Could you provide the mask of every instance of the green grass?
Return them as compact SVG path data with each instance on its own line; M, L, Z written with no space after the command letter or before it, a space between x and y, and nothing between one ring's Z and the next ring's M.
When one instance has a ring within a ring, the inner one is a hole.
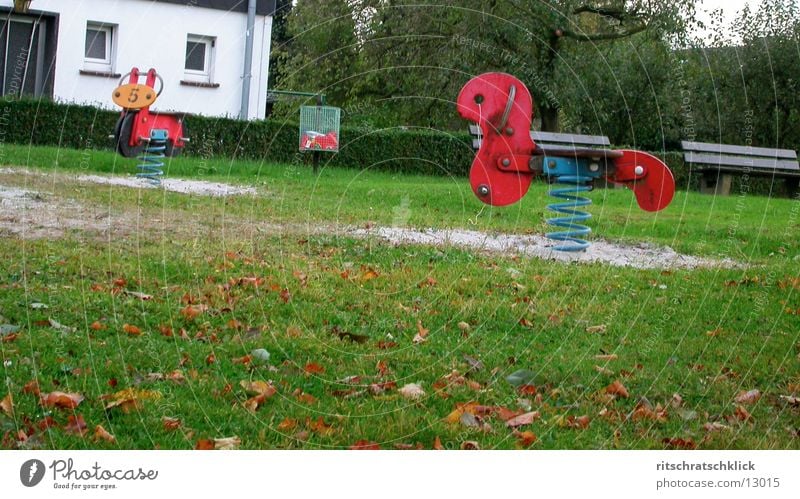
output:
M639 212L627 190L595 191L594 230L607 239L667 244L687 253L731 257L754 265L750 268L659 271L554 262L418 246L397 247L373 241L303 233L304 224L385 225L460 227L517 233L543 231L544 187L537 184L519 206L482 211L463 179L415 177L326 168L316 180L305 167L207 161L203 178L257 184L264 197L223 200L43 180L52 196L168 221L167 230L137 230L105 239L76 230L59 239L0 238L0 322L22 327L14 340L0 343L6 382L0 396L13 395L13 412L0 411L2 447L47 448L193 448L198 440L239 436L242 448L345 448L363 439L391 449L398 443L431 447L437 436L448 449L476 440L482 448L516 448L518 440L497 416L487 417L491 432L444 421L460 402L517 409L524 398L542 417L524 428L539 437L531 448L663 448L665 439L690 439L700 448L798 448L797 424L800 410L786 399L800 384L800 317L797 202L748 196L719 198L680 193L671 208L655 216ZM127 173L133 163L103 153L5 146L3 163L73 173L82 170ZM35 379L43 392L77 392L87 397L75 410L45 408L22 386ZM130 387L160 392L162 398L142 401L139 411L106 410L106 396ZM278 391L253 413L244 408L243 380L271 381ZM419 383L428 394L417 402L402 397L396 388L377 395L360 391L384 381ZM504 377L523 368L531 371L538 395L519 393ZM668 408L665 421L629 417L643 401ZM197 159L179 159L170 165L171 176L201 177ZM271 352L270 366L248 366L236 361L259 347ZM297 230L242 232L236 226L265 223L296 224ZM62 429L72 413L83 415L89 430L84 438ZM618 379L631 396L610 400L604 389ZM754 404L735 403L738 393L757 388L763 396ZM96 424L116 436L116 444L92 439ZM440 383L455 370L479 385ZM177 371L185 381L153 380L148 374ZM189 301L205 309L193 320L181 314ZM32 178L0 174L3 184L26 185ZM567 416L591 418L586 429L568 427ZM181 429L166 431L162 417L180 418ZM414 345L419 324L430 331L426 342ZM481 361L482 368L471 372L465 355ZM56 423L46 431L36 425L49 415ZM739 405L751 413L748 422L735 417ZM122 290L147 293L153 298L144 302ZM321 417L331 430L322 432L311 423ZM137 337L123 331L125 323L142 329ZM311 375L303 370L311 362L325 369ZM293 429L278 429L283 420L298 421ZM351 375L361 378L353 387L340 381ZM76 330L69 332L51 326L50 319ZM617 360L596 360L597 354L617 354ZM680 409L669 405L677 393L683 400ZM722 423L726 428L708 432L708 423ZM162 335L161 326L172 327L172 337ZM242 278L260 278L257 288ZM379 348L379 342L395 342L393 348ZM602 324L605 332L586 332ZM90 328L96 320L106 329Z

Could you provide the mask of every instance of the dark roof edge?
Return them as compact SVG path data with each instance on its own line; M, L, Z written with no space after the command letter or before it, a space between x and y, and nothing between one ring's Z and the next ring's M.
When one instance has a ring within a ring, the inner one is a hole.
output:
M248 0L152 0L154 1L174 4L213 9L246 13L248 8ZM256 14L263 16L273 16L276 8L276 0L257 0Z

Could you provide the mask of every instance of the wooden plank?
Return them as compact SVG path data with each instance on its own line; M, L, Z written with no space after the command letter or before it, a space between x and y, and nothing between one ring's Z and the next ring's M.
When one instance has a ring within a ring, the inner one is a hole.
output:
M699 164L715 166L731 166L744 168L747 167L757 169L800 171L800 166L796 160L781 160L753 157L732 156L726 155L705 154L693 152L687 152L684 156L685 162L691 164Z
M707 143L687 141L682 141L681 144L684 151L692 152L737 155L746 156L761 157L777 159L797 159L797 154L794 150L780 149L775 149L755 147Z
M604 136L599 136L572 134L556 133L549 132L531 131L531 137L536 143L540 142L544 144L562 144L576 146L594 146L605 147L610 146L610 141L608 137Z
M747 174L752 177L760 177L791 178L800 178L800 171L773 170L767 169L753 169ZM724 173L742 175L743 173L742 168L728 167L722 166L718 168L709 168L711 167L693 169L693 171L716 173Z

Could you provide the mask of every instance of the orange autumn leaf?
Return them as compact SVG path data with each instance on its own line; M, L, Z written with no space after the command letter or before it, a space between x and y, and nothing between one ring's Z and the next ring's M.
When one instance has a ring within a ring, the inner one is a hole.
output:
M304 392L302 392L296 395L296 399L301 403L311 405L315 403L317 399L312 395Z
M105 406L106 410L118 408L127 413L131 411L140 409L143 402L149 400L157 400L162 397L161 393L157 391L142 390L134 388L128 388L112 394L101 397L104 400L111 400Z
M28 394L32 394L38 396L40 395L40 390L39 385L37 380L33 380L26 383L23 387L23 393Z
M624 398L629 398L629 393L626 387L619 381L617 380L605 388L605 392L611 395L618 396Z
M649 420L662 423L667 421L667 409L658 404L655 408L643 403L638 403L631 416L631 420L635 421L644 420Z
M742 406L737 406L734 412L734 416L741 421L748 421L752 419L752 416L749 411Z
M371 268L367 268L365 272L362 274L361 278L363 281L367 281L375 279L379 277L379 273L373 269Z
M306 419L306 426L312 431L318 434L325 436L329 435L333 433L333 427L325 422L321 416L313 421L309 418Z
M436 436L434 440L433 447L434 450L445 450L445 448L443 445L439 436Z
M305 373L310 375L315 374L321 374L325 372L325 368L315 362L310 362L305 365L304 369Z
M527 448L537 441L537 436L533 432L528 430L523 432L515 432L515 436L517 437L519 446Z
M116 443L116 438L111 434L101 425L96 425L94 432L94 438L96 441L103 440L110 443Z
M475 415L478 404L477 402L472 401L465 403L457 403L455 409L449 414L445 418L445 422L452 424L458 424L461 420L462 414L468 414Z
M413 343L418 344L426 341L428 335L431 330L424 328L420 320L417 320L417 333L413 339Z
M215 444L213 440L207 439L201 439L196 442L194 449L197 450L215 450Z
M124 324L123 326L123 330L126 334L137 336L142 334L141 330L138 326L128 324Z
M173 330L171 326L162 324L163 325L159 325L159 330L160 334L166 337L172 337L173 335Z
M165 377L166 380L175 382L176 383L183 383L185 380L185 376L182 371L178 370L174 370L171 372L166 374Z
M163 416L162 421L163 428L167 431L172 431L176 430L180 428L182 424L182 422L179 418L175 418Z
M100 331L106 329L105 325L98 321L94 321L90 326L90 330L91 329L95 331Z
M280 431L290 431L297 427L298 423L296 419L286 418L277 425L277 429Z
M66 409L75 409L84 399L83 395L76 393L68 393L57 391L41 396L41 404L45 407L52 407Z
M216 361L216 357L214 353L212 352L207 356L205 360L206 364L210 365L215 363Z
M207 307L203 305L188 305L182 309L181 309L180 313L185 319L190 321L193 320L204 312Z
M563 425L569 428L578 429L585 429L589 427L590 421L589 416L585 415L580 416L576 417L571 415L563 419Z
M13 406L14 408L13 399L10 391L0 402L0 410L10 416L14 415L13 414Z
M537 393L537 387L533 385L531 385L525 384L518 387L517 390L520 394L530 396L535 396Z
M259 381L252 381L242 380L239 385L245 390L248 395L265 395L269 398L277 392L276 388L271 384L267 382L258 380Z
M358 440L356 443L349 447L350 450L381 450L381 446L377 443L365 440Z

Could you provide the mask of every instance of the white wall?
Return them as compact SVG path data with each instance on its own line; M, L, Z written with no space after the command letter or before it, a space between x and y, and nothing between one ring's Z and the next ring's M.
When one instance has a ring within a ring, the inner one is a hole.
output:
M240 113L247 14L143 0L32 0L31 10L60 13L54 92L54 99L113 108L111 94L119 80L78 74L84 67L85 32L87 20L118 25L113 72L125 75L134 65L144 72L153 66L166 82L164 91L153 110L187 112L201 115L238 117ZM272 17L256 16L249 119L265 118ZM189 33L216 37L213 83L219 83L219 88L197 88L183 85L186 38ZM13 6L13 0L0 0L2 6Z

